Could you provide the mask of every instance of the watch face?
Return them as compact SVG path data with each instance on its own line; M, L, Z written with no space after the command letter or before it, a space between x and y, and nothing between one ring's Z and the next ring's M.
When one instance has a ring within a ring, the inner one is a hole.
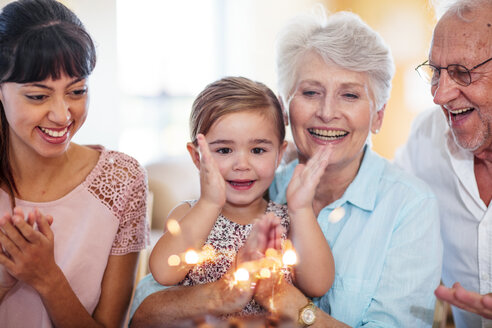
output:
M316 318L314 311L310 308L305 308L301 315L301 317L305 324L309 325L313 324Z

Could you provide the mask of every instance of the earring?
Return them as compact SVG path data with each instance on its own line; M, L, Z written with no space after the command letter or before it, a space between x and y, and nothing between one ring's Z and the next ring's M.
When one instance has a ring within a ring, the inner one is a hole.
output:
M374 134L378 134L380 130L381 129L376 129L374 132Z

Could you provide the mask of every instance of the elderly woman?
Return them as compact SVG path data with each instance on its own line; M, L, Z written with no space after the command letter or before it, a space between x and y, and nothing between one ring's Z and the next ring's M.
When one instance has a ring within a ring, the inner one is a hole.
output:
M303 326L330 327L342 326L391 327L419 327L432 325L435 299L433 293L440 280L442 253L436 199L428 187L417 179L404 173L371 150L368 141L371 133L377 133L382 125L386 103L389 97L394 68L390 52L380 37L354 14L342 12L327 17L323 15L300 16L283 30L278 40L277 65L280 97L291 127L299 158L279 171L270 190L270 196L274 201L283 202L290 198L288 186L296 165L305 163L321 150L328 163L314 196L312 204L320 226L333 251L336 274L333 286L327 294L315 300L316 307L295 287L282 281L267 279L259 280L252 296L266 308ZM153 317L163 320L179 316L194 315L206 311L207 299L215 300L218 294L224 301L215 302L215 311L221 312L227 305L231 295L219 280L215 285L195 289L166 291L154 294L145 299L134 317L136 326ZM188 301L182 307L178 304L183 297Z
M270 189L270 197L277 202L285 202L286 189L295 167L298 163L304 163L324 147L329 147L329 163L314 195L313 208L323 232L333 251L336 274L332 289L315 303L336 319L351 326L404 327L431 326L435 301L433 290L439 283L442 253L436 200L429 188L415 178L407 175L372 151L368 142L371 133L378 133L383 121L385 107L389 97L393 72L393 62L388 48L380 37L355 15L347 12L339 12L327 18L323 16L302 16L284 29L278 40L277 65L280 97L290 123L299 158L280 171Z

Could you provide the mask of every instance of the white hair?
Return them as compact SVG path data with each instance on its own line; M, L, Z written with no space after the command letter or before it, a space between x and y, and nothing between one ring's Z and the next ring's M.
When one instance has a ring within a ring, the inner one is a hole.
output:
M439 20L445 13L450 13L455 15L461 19L465 21L470 21L464 17L465 15L474 9L481 9L485 5L492 6L492 0L429 0L434 8L436 16Z
M332 62L341 67L353 71L367 73L377 110L381 109L388 101L391 89L391 82L395 69L393 59L389 48L378 33L373 30L355 14L350 12L338 12L327 17L322 6L317 6L310 13L298 16L292 20L282 29L277 38L276 51L277 76L278 90L284 106L287 109L296 84L298 64L303 55L310 51L315 51L327 62Z

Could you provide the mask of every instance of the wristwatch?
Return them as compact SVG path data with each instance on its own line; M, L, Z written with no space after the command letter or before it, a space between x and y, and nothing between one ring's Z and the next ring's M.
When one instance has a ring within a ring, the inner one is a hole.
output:
M299 311L298 323L303 327L307 327L313 325L316 319L316 308L312 301L308 299L308 304L301 308Z

